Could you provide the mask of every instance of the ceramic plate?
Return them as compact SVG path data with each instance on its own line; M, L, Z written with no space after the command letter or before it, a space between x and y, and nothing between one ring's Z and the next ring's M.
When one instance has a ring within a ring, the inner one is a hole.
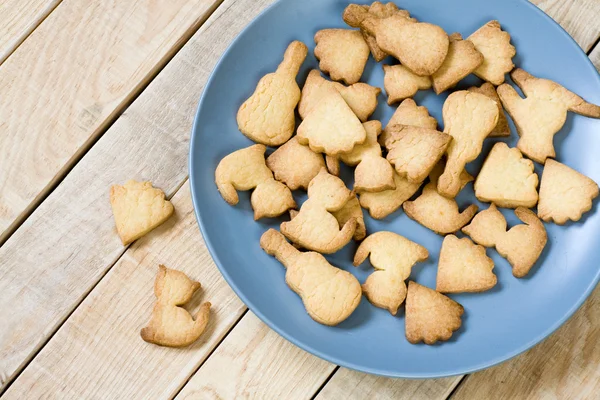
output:
M244 30L225 53L213 72L200 101L192 136L190 154L190 181L196 214L206 243L223 276L246 305L269 326L294 344L333 363L374 374L410 378L428 378L467 373L504 361L531 347L549 335L573 314L594 288L600 277L599 250L600 218L597 205L578 222L561 226L546 224L549 241L538 262L525 279L513 278L509 263L493 250L486 251L494 261L499 284L486 293L451 295L466 308L462 326L448 342L431 346L410 344L405 338L403 309L394 317L385 310L374 307L363 297L360 305L348 319L336 327L321 326L308 316L299 297L286 286L284 266L259 248L259 237L270 227L277 227L283 218L254 222L247 192L240 192L240 203L232 208L221 197L214 183L215 167L225 155L253 143L237 130L236 113L243 101L251 95L259 79L276 68L291 40L302 40L309 48L309 55L298 76L298 83L302 86L309 71L319 65L313 55L315 32L323 28L346 27L341 17L347 2L330 0L281 0L265 11ZM460 32L465 38L490 19L497 19L510 34L517 50L516 65L537 76L555 80L593 103L600 104L600 77L585 54L565 31L549 17L525 0L497 0L483 2L479 0L404 0L396 3L419 20L439 24L447 33ZM566 124L554 139L558 160L600 182L600 121L569 113ZM442 238L409 218L400 210L380 221L373 220L364 212L368 233L384 230L396 232L426 247L430 254L429 260L413 267L411 279L429 287L435 287L436 270ZM368 262L357 269L350 264L357 244L353 242L337 253L327 257L331 263L353 273L362 283L373 270ZM415 97L417 104L426 106L443 127L441 109L447 93L437 96L431 90L419 92ZM370 58L361 80L383 89L383 68ZM395 108L386 105L386 95L379 95L379 105L372 118L386 124ZM470 183L457 198L462 208L473 201L485 210L487 205L476 202ZM472 175L479 171L483 157L498 139L485 141L482 156L466 167ZM460 83L458 90L482 82L472 76ZM518 136L511 121L512 137L503 140L514 147ZM510 225L518 222L511 210L502 209ZM352 173L348 168L341 174L350 188ZM395 63L389 56L383 63ZM541 166L536 164L536 171L541 174Z

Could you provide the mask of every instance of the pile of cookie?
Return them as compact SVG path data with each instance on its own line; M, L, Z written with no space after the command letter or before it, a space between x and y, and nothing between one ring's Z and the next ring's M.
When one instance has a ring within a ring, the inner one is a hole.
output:
M441 27L415 19L392 3L375 2L369 6L351 4L344 10L343 19L352 29L322 29L315 34L315 52L321 71L329 75L331 81L311 70L301 91L295 80L309 49L297 40L289 45L277 70L261 78L253 94L241 106L236 116L240 131L257 144L225 156L216 168L216 184L223 198L232 206L238 202L237 190L252 190L251 201L255 219L279 216L289 211L290 220L264 233L259 245L287 267L286 282L302 299L309 315L320 324L335 325L346 319L358 306L363 293L373 305L395 314L405 301L406 337L411 343L447 340L461 326L462 306L442 293L479 292L491 289L497 282L492 259L487 256L485 247L493 247L512 265L514 277L524 277L538 259L548 240L542 220L563 224L568 220L578 221L592 206L592 201L598 194L598 185L589 178L554 159L553 137L564 124L568 111L600 119L600 109L551 80L537 78L512 64L516 51L498 21L490 21L464 40L458 33L448 35ZM411 282L405 285L414 264L428 258L428 250L393 232L376 232L367 236L362 208L376 219L385 218L401 207L410 218L444 237L441 249L435 290ZM375 110L380 89L360 82L369 54L378 62L389 55L400 61L400 65L384 65L384 86L390 105L401 101L384 130L380 121L367 120ZM432 88L437 95L453 87L471 73L486 81L480 86L450 93L443 106L443 132L426 108L410 98L419 90ZM354 258L355 267L369 258L375 270L362 285L353 275L330 264L322 255L336 252L353 240L361 241ZM465 165L479 157L485 138L511 136L504 109L511 115L520 136L516 149L499 142L490 151L476 179L465 170ZM479 213L474 203L461 212L454 198L473 179L476 198L492 205ZM338 176L341 162L354 168L354 185L351 191ZM522 223L507 230L507 222L497 207L512 208ZM298 209L291 190L307 190L308 198ZM527 97L523 98L504 80L508 72ZM544 165L539 192L533 160ZM294 137L296 107L302 120ZM265 159L266 146L279 147ZM471 238L458 238L453 234L460 230ZM410 200L425 183L415 200ZM537 215L529 209L537 205Z

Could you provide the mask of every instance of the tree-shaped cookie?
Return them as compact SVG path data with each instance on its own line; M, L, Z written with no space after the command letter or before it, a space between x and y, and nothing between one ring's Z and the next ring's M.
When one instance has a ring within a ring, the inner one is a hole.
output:
M384 190L394 189L395 185L393 177L393 169L389 162L382 155L382 151L378 141L378 137L381 132L381 122L374 120L363 123L366 133L366 139L364 143L357 145L348 153L342 153L337 157L348 166L356 166L354 174L355 179L354 188L356 192L380 192ZM328 168L332 173L340 170L335 164L335 160L330 157L327 161Z
M301 252L286 241L282 234L273 229L269 229L261 237L260 244L264 251L276 257L286 268L286 282L290 288L300 296L310 317L319 323L332 326L336 325L348 318L360 303L361 297L361 289L360 284L356 278L348 272L332 266L321 254L314 252Z
M123 186L119 185L113 185L110 190L110 200L117 230L123 244L126 245L143 236L167 220L173 213L174 209L172 204L166 199L163 191L157 188L153 188L151 182L139 182L132 180L128 180Z
M444 295L424 286L418 284L410 280L408 287L408 291L406 301L406 307L405 330L407 340L414 344L421 342L431 345L439 341L446 341L452 336L453 332L459 329L462 323L461 318L464 312L463 306Z
M464 238L460 239L453 235L448 235L444 238L441 249L438 266L436 282L436 291L443 293L480 292L488 290L495 286L497 282L497 277L493 272L494 264L491 258L486 255L485 247L475 244L469 238Z
M494 100L498 106L499 116L498 122L496 126L488 136L489 137L507 137L511 134L509 125L500 99L497 93L496 88L492 84L488 82L484 82L480 87L474 86L467 89L469 91L479 93L485 95L490 98Z
M356 144L364 143L366 136L366 132L360 121L338 91L333 88L329 88L323 94L321 99L311 110L307 115L298 128L297 133L298 141L302 144L308 144L313 151L333 156L351 151Z
M495 127L498 121L499 111L496 103L486 95L463 90L451 93L443 104L444 131L453 137L447 149L447 161L444 173L440 176L437 189L439 193L447 197L455 197L460 190L460 175L467 163L474 160L481 153L483 141Z
M267 157L266 162L267 167L273 172L275 179L286 184L292 191L301 188L306 190L310 182L319 172L325 165L322 155L314 152L308 147L299 143L296 137L292 137L289 141L284 144Z
M320 61L319 66L322 71L329 74L332 79L337 81L341 80L348 84L353 84L358 82L361 77L369 55L369 48L360 31L347 29L324 29L317 32L314 38L316 45L314 52L316 58Z
M548 159L545 165L542 176L539 195L538 216L543 220L547 222L553 221L557 224L561 225L565 223L569 220L578 221L584 213L592 209L592 200L598 196L599 192L598 184L588 177L569 167L554 160Z
M536 206L538 199L537 187L538 183L538 177L534 170L534 166L532 161L524 158L518 148L510 148L503 142L497 142L486 158L474 184L475 195L482 202L492 202L501 207L515 208L521 206L529 208Z
M396 125L403 125L414 126L436 130L437 126L437 122L435 118L431 117L426 107L424 106L418 106L413 99L405 99L397 108L388 122L386 128ZM380 135L378 140L381 145L384 146L388 136L385 129L384 132Z
M450 144L451 136L433 129L423 128L414 126L400 125L386 126L386 139L385 146L388 150L387 159L394 167L400 176L405 177L411 182L418 183L423 181L444 154Z
M488 22L467 38L483 56L483 63L473 72L480 78L497 86L503 83L505 78L505 74L513 69L514 65L512 59L516 53L515 47L510 44L510 35L506 32L502 30L498 21L494 20Z
M431 88L432 84L430 76L420 76L415 74L403 65L387 65L383 64L384 76L384 87L388 97L387 101L389 105L396 103L403 100L414 96L418 90L423 90Z
M374 111L377 105L377 97L382 90L378 88L364 83L359 82L349 86L345 86L338 82L330 81L322 77L318 70L311 70L302 89L301 97L298 106L298 111L301 118L304 119L313 107L318 103L329 88L333 88L337 90L360 121L365 122Z
M439 194L436 189L439 175L441 168L434 168L430 176L430 182L426 184L420 196L413 201L404 202L403 207L406 214L415 221L439 234L443 235L456 232L470 221L477 212L478 206L473 204L469 205L464 211L459 212L458 205L454 199L448 198ZM464 169L459 176L459 189L461 189L473 178Z
M360 245L355 254L353 264L357 266L362 264L370 254L370 261L376 271L369 275L362 288L369 301L374 305L388 310L392 315L396 315L398 309L406 297L407 288L404 281L409 277L413 265L418 262L425 261L428 257L428 251L424 247L405 238L393 232L379 231L367 237Z
M555 157L556 153L553 144L553 137L564 125L568 111L595 118L600 118L600 106L595 105L587 102L577 95L551 80L537 78L517 67L511 74L512 79L522 90L526 97L522 99L512 86L505 84L499 86L497 90L503 104L515 123L520 137L517 146L523 153L533 160L543 164L548 157Z
M463 40L459 33L454 33L449 36L450 41L449 46L448 53L441 67L433 74L431 78L433 85L434 91L439 94L448 89L453 87L464 78L471 73L483 63L483 55L477 50L472 42L467 40Z
M283 61L278 67L276 72L265 75L259 82L252 96L243 103L237 114L237 121L240 131L255 142L271 146L277 146L283 144L292 136L295 126L295 108L298 103L301 93L295 78L307 54L307 47L301 42L295 41L290 44L285 52Z
M351 191L347 189L341 179L329 174L324 167L310 183L308 189L308 199L302 205L298 214L290 221L281 223L280 230L288 239L304 248L327 254L336 252L351 240L356 230L357 222L355 218L351 218L340 228L337 220L331 212L340 211L352 197Z
M154 292L157 300L153 309L151 319L147 326L142 329L140 333L143 340L147 342L163 346L176 347L181 347L189 345L197 340L204 331L209 321L211 303L207 302L203 303L194 318L183 306L190 301L193 295L200 287L200 283L192 280L182 272L167 268L161 264L155 281Z
M469 225L464 227L462 231L467 234L477 243L487 247L495 247L500 255L508 259L513 268L513 276L518 277L525 277L539 257L547 242L547 235L544 225L531 210L521 207L515 210L516 215L524 224L517 225L506 231L507 223L504 217L493 203L488 209L482 211L475 216Z
M263 145L257 144L246 148L238 150L224 157L219 163L215 172L215 179L218 190L224 199L231 205L235 205L240 201L236 190L242 191L255 189L251 196L251 204L254 211L255 220L265 217L277 217L291 208L295 208L296 204L288 187L284 184L275 180L271 171L266 165L264 155L267 147Z

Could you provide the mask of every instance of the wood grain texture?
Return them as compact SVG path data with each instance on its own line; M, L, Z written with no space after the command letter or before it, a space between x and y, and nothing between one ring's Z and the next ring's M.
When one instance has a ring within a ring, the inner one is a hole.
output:
M220 0L164 0L94 1L64 0L0 67L0 92L7 101L0 102L0 221L0 245L22 221L89 146L147 83L188 37L192 34Z
M23 367L125 251L116 233L107 191L112 183L124 183L127 179L150 180L170 196L180 187L187 175L187 156L189 148L189 136L198 100L208 77L219 57L239 31L263 8L265 3L242 3L245 8L231 8L233 1L227 1L200 29L143 93L111 127L42 204L0 249L0 303L11 307L0 307L0 391Z
M590 50L592 46L600 36L600 25L599 21L600 9L600 0L530 0L562 26L577 42L586 53Z
M53 337L4 395L6 399L29 399L42 398L49 393L55 398L111 398L169 398L175 395L182 385L240 317L245 308L223 279L211 258L199 232L193 210L188 183L172 198L176 213L167 222L131 246L104 278ZM142 340L139 333L148 321L155 301L153 285L159 263L186 273L192 278L201 282L202 287L189 306L193 315L202 301L210 301L212 305L208 328L198 341L189 347L181 349L172 349L149 344Z
M363 399L384 400L399 400L403 399L412 400L425 400L446 399L451 392L458 383L462 377L455 377L440 379L416 380L387 378L363 373L344 368L340 368L317 396L315 400L359 400Z
M0 14L1 18L0 29L0 64L2 64L5 60L23 41L52 11L62 0L3 0L0 4Z
M600 44L597 44L591 53L589 57L596 67L596 68L600 73Z
M327 362L302 350L284 339L259 320L252 312L248 312L199 370L184 387L176 399L246 399L250 398L267 399L309 399L322 384L334 369L335 365Z

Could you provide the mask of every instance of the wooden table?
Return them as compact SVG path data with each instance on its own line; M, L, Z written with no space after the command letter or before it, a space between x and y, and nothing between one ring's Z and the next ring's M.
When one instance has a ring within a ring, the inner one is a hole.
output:
M7 399L40 398L247 398L307 399L388 398L427 399L600 398L600 289L596 290L575 316L550 338L528 352L497 367L470 375L433 380L386 379L340 368L303 351L278 336L245 307L221 277L205 247L193 213L187 176L188 141L197 103L211 70L233 37L273 0L135 0L107 1L55 0L2 0L0 6L0 391ZM208 331L191 349L169 349L147 344L140 339L139 330L147 322L154 301L152 286L159 262L184 271L204 284L202 296L215 305ZM116 234L108 199L108 186L131 179L150 180L165 191L175 205L176 215L157 230L125 248ZM560 23L600 68L600 0L538 0L533 2Z

